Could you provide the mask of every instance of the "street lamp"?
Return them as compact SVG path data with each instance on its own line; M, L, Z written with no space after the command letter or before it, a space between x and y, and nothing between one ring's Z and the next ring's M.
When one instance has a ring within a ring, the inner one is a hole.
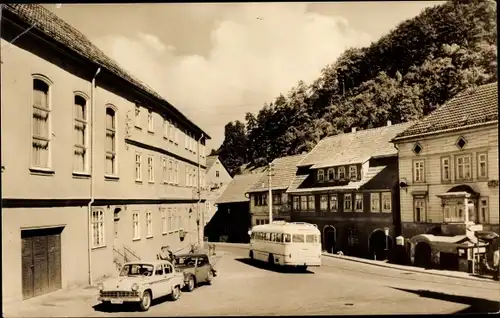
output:
M387 227L384 228L385 238L386 247L385 249L386 259L388 259L388 242L389 232L389 228Z

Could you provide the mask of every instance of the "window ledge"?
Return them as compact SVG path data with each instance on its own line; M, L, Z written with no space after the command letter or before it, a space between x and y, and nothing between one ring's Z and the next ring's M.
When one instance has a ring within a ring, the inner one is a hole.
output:
M101 245L99 246L94 246L90 249L92 250L96 250L106 248L106 245Z
M141 184L144 182L141 180L135 180L135 183L137 184Z
M169 140L167 136L163 136L163 140L164 138L167 142Z
M361 210L355 210L356 213L362 213L365 211Z
M149 184L154 184L156 182L154 181L148 181Z
M152 134L156 133L152 130L149 130L148 128L148 133Z
M140 236L139 238L133 238L132 241L137 241L141 240Z
M119 177L117 176L110 175L106 175L104 176L105 180L112 181L118 181L119 179Z
M134 127L139 130L141 130L143 129L139 126L135 125Z
M74 172L72 173L73 177L73 178L78 179L87 179L91 177L92 176L88 173L84 172Z
M168 235L170 233L166 232L162 232L162 235Z
M44 168L32 167L28 170L30 170L31 174L40 175L54 175L55 173L55 171L53 169L49 168Z
M151 235L149 235L145 237L147 238L145 239L151 239L155 236Z

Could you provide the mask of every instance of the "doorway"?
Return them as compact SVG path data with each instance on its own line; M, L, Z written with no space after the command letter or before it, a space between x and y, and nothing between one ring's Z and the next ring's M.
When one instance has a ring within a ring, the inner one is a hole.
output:
M427 243L423 242L419 242L415 247L414 264L416 266L426 268L431 268L432 264L432 260L431 253L432 255L432 250L431 246Z
M392 249L392 239L388 236L386 236L384 230L377 229L370 235L369 242L369 246L370 258L378 260L383 260L388 259L389 253Z
M324 237L323 241L324 243L323 248L329 253L334 253L336 249L336 229L332 225L328 225L324 227L323 232L323 237Z
M61 276L61 234L64 227L57 227L57 228L22 230L21 233L22 273L22 287L23 299L27 299L42 295L62 288Z

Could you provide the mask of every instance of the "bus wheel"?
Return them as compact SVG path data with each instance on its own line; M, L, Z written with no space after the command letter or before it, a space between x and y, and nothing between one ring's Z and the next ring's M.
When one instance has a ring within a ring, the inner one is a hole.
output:
M275 265L274 258L273 254L269 254L268 260L268 264L271 268L272 267Z
M249 257L251 261L254 261L254 257L252 249L249 253Z

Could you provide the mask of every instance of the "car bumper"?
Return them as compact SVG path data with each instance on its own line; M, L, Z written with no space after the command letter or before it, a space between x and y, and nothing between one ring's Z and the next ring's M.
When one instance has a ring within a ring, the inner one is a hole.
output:
M313 261L300 262L292 262L286 261L285 260L284 265L289 266L303 266L320 267L321 265L321 260L317 261Z
M142 298L138 297L119 297L121 298L111 297L99 296L98 299L99 301L104 302L109 302L119 304L126 302L140 302Z

